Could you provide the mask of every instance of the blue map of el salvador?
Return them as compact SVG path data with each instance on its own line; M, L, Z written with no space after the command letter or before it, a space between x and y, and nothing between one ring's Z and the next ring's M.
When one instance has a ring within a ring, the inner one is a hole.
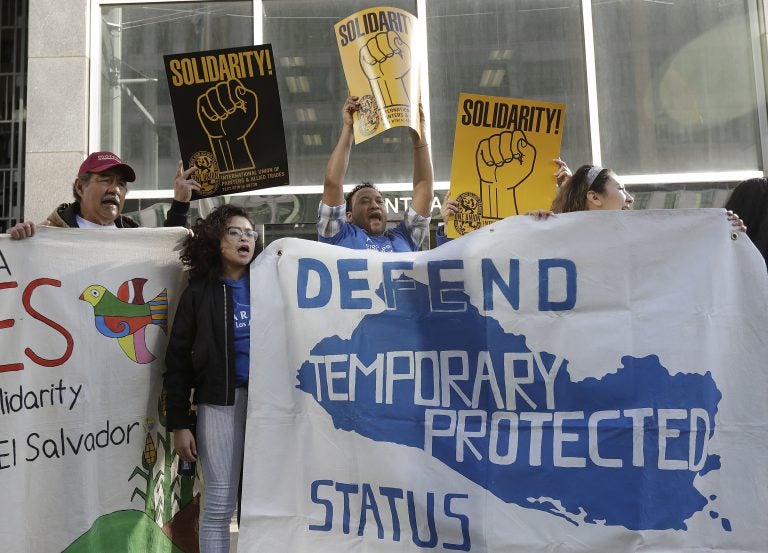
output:
M400 291L397 308L364 316L348 340L330 335L316 344L298 371L298 388L311 395L331 417L335 427L378 441L421 449L505 502L550 513L576 525L597 524L621 526L631 530L687 530L686 521L717 497L705 497L694 487L694 479L720 467L720 456L708 454L707 445L715 433L715 416L721 395L711 374L670 374L655 355L642 358L624 357L614 373L572 382L567 361L547 352L530 352L524 336L507 333L493 317L481 315L466 295L467 309L459 313L431 312L428 286L416 282L412 290ZM463 367L453 353L448 367L440 367L440 352L464 352L467 361ZM555 377L547 384L538 364ZM721 517L722 528L730 532L730 521ZM519 361L527 356L535 361L531 367ZM601 347L599 338L583 347ZM720 515L710 509L713 520Z

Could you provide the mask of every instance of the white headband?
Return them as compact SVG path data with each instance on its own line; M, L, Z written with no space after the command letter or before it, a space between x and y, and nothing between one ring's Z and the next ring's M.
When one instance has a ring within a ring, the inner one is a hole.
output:
M588 188L592 188L591 187L597 177L604 169L603 167L595 165L590 168L586 176L586 180L587 182Z

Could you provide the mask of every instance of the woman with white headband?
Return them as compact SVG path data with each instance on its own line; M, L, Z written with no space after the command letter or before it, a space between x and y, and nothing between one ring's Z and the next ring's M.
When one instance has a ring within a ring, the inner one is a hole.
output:
M564 213L576 211L615 209L630 209L634 199L618 181L612 171L596 165L583 165L572 175L566 163L558 158L554 160L557 166L555 177L558 189L558 193L551 207L551 211L543 210L534 210L525 214L544 219L554 213ZM441 211L444 221L455 214L457 210L457 203L446 195ZM448 240L443 235L438 234L438 244L443 243Z
M551 211L535 211L528 214L538 218L546 218L554 213L566 213L578 211L599 210L630 210L634 199L620 182L616 179L616 175L610 170L597 165L583 165L558 188L558 192L551 206ZM742 220L733 211L727 210L727 217L738 230L746 232L747 228Z
M561 186L552 204L551 211L555 213L565 213L577 211L598 210L630 210L634 199L626 190L623 184L619 183L612 171L596 165L583 165Z

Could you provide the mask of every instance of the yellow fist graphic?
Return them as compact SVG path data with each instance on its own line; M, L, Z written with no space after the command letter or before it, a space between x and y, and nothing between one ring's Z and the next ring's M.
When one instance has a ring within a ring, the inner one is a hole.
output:
M410 76L411 66L411 52L409 47L395 31L386 31L377 34L366 42L359 52L360 65L370 84L373 95L379 108L383 108L396 105L409 105Z
M197 116L209 139L211 149L219 163L219 169L224 172L255 167L246 139L258 119L258 99L255 93L244 86L240 80L235 78L217 84L198 97L197 104Z
M533 171L536 159L536 148L527 140L523 131L515 130L514 132L506 131L491 136L480 141L476 153L476 166L480 180L481 200L484 217L497 219L502 218L499 211L499 202L506 199L513 202L515 213L519 213L515 193L515 188L528 178Z

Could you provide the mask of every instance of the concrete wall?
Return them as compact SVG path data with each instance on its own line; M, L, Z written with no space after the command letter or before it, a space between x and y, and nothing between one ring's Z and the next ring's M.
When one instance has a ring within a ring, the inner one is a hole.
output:
M29 15L29 43L25 189L24 220L42 221L60 202L71 201L71 185L77 175L78 167L88 152L89 88L89 0L30 0Z

